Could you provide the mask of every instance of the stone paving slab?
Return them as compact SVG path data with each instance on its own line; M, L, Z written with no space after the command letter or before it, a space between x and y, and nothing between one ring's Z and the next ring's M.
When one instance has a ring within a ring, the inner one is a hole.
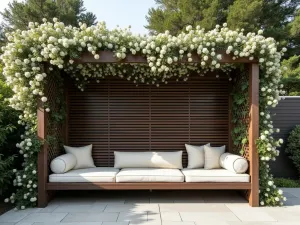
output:
M48 222L46 223L42 223L38 222L33 224L34 225L63 225L61 224L66 225L72 225L75 223L71 222L61 223L62 222L52 223ZM102 222L77 222L76 225L102 225Z
M33 225L33 223L29 222L21 222L15 223L11 222L13 223L7 222L0 222L0 225Z
M160 213L161 215L161 220L164 221L172 221L176 222L180 221L178 222L182 221L181 217L179 212L162 212Z
M98 213L69 213L63 218L62 222L74 222L72 223L81 222L103 222L105 221L110 222L114 222L117 220L119 213L111 213L102 212Z
M37 212L39 213L32 213L28 215L23 219L22 218L22 222L55 222L59 222L63 219L69 214L67 213L41 213Z
M80 205L82 204L62 204L64 205L60 205L53 210L52 212L55 213L83 213L98 212L102 212L107 206L107 204L96 204L98 205L93 204L87 205L89 204Z
M147 212L120 212L117 218L117 222L133 222L133 221L137 222L141 222L148 221L148 217Z
M20 221L25 218L25 217L29 215L27 212L19 211L14 211L10 210L12 211L7 212L4 214L0 216L0 223L8 222L12 223L16 223Z
M202 203L173 203L171 204L159 204L161 213L162 212L169 212L167 211L174 212L227 212L231 211L224 205L226 204L222 204Z
M144 204L139 203L137 204L107 204L107 205L104 210L104 212L152 212L159 213L160 209L158 204L148 204L150 203Z
M284 195L288 198L285 207L250 207L244 199L234 191L163 191L149 192L145 191L117 192L97 192L90 197L88 192L76 196L58 196L45 208L36 208L17 211L12 210L0 216L0 225L136 225L134 224L143 225L300 225L300 188L296 189L284 188Z
M221 222L224 221L224 222L229 221L240 221L238 218L234 213L230 212L180 212L180 215L182 219L182 221L194 221L200 223L200 222L209 221Z

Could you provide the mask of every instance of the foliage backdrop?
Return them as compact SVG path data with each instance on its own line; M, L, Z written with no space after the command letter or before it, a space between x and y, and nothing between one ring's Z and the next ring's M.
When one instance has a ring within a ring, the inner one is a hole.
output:
M22 126L17 123L19 114L21 114L16 110L11 108L7 99L13 95L12 91L7 85L4 81L0 79L0 188L0 200L11 193L14 189L12 184L13 172L13 168L17 168L21 169L22 158L16 157L19 151L16 145L21 139L20 137L23 132ZM2 68L1 66L0 71L2 73ZM0 76L3 80L3 78L1 74Z

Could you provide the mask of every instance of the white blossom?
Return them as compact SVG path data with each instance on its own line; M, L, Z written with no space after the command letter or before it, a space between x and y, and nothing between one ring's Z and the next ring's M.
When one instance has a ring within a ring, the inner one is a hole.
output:
M42 102L46 102L47 101L47 97L43 97L41 98Z

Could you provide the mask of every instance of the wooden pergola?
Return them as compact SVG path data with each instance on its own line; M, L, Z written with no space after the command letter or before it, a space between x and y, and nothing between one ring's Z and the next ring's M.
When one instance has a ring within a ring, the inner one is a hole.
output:
M249 145L247 149L247 157L249 161L249 165L250 183L155 183L49 183L48 179L49 173L49 161L60 154L59 146L51 146L45 141L38 155L38 207L44 207L47 205L51 192L58 190L127 190L150 189L155 190L208 189L223 189L244 190L251 206L259 206L259 160L255 141L259 138L259 65L257 59L251 60L241 57L234 60L231 58L234 56L222 53L222 58L219 62L222 64L236 64L234 63L246 64L247 70L249 74L249 116L248 133ZM100 59L95 59L92 54L88 53L82 54L81 58L75 60L75 63L134 63L147 64L146 58L138 55L129 55L123 60L117 60L112 52L106 51L98 52ZM76 105L69 106L76 100L69 99L80 95L77 93L70 95L70 83L66 82L65 88L66 92L65 95L67 110L67 119L61 128L54 128L57 136L62 136L65 144L75 144L69 139L73 136L72 124L75 123L72 119L72 110L76 110ZM43 108L40 102L37 113L38 121L38 136L41 140L45 140L50 131L53 132L53 128L48 128L48 113ZM228 131L226 138L228 138L228 148L231 149L232 145L230 134L232 127L230 116L229 114L226 127ZM55 85L50 86L52 82L48 82L45 89L50 95L54 93ZM102 163L107 159L99 149L95 149L97 156ZM200 59L197 55L192 55L193 63L199 63ZM230 111L231 97L228 95L228 108L227 115ZM189 63L185 57L177 63ZM109 149L114 150L111 144L108 142ZM109 122L105 121L109 127ZM108 141L112 142L112 139L108 139ZM85 123L82 119L81 123ZM95 122L92 126L96 126ZM79 142L74 143L79 145ZM51 96L48 98L51 100ZM97 86L92 87L97 88Z

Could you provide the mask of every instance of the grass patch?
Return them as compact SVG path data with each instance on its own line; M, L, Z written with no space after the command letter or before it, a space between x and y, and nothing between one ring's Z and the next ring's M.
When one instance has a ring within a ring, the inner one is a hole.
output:
M300 180L296 180L285 178L274 178L274 183L277 187L288 188L300 188Z

